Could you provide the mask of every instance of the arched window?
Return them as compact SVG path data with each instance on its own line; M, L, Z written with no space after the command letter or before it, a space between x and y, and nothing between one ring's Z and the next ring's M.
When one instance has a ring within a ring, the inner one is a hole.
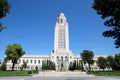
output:
M34 64L36 64L36 60L34 60Z
M40 60L38 60L39 65L40 64Z
M65 61L68 61L68 57L66 55L65 57Z
M60 19L60 23L63 23L63 19Z

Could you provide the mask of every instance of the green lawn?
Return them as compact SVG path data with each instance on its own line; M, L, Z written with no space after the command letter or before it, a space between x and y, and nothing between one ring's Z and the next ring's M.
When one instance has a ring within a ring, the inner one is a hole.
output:
M91 70L90 75L91 73L96 75L97 76L120 76L120 71L92 71Z
M0 76L30 76L30 74L28 74L28 71L0 71Z

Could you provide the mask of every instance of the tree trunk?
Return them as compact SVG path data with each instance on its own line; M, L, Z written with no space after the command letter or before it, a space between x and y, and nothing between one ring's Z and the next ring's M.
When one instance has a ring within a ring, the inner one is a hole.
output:
M89 70L91 70L90 64L88 64L89 66Z
M104 72L104 69L103 70Z
M15 63L13 61L12 70L13 72L14 70Z

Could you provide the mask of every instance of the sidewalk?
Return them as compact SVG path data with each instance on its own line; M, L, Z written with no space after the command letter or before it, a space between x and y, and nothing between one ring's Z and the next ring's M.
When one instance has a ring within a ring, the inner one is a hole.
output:
M53 76L57 75L55 76L64 75L71 75L69 76L74 75L87 75L86 72L78 71L66 71L68 72L64 71L66 72L61 71L63 72L51 71L42 71L41 73L40 71L38 75L40 76L44 75L42 76Z

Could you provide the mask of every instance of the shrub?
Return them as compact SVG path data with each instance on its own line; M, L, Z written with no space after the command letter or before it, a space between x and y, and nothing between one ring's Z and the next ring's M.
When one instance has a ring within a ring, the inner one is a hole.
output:
M7 63L3 62L0 68L0 70L6 71L6 64Z
M33 73L38 73L40 71L38 70L33 70Z
M23 68L23 64L20 68L21 72L22 71L24 67Z
M28 74L32 74L33 73L31 69L30 71L29 69Z
M35 70L38 70L38 66L37 67L36 65Z

